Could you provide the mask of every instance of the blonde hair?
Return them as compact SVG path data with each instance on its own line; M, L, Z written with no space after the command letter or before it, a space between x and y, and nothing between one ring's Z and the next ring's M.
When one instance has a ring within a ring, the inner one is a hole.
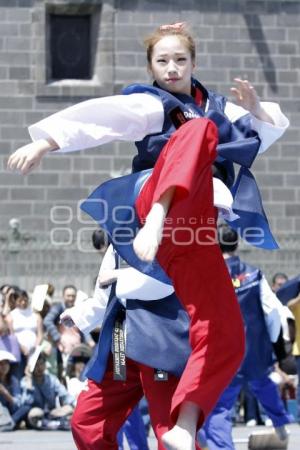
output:
M185 23L181 22L172 24L162 25L154 31L154 32L144 39L144 44L146 48L147 60L150 66L154 47L161 39L167 36L176 36L185 44L191 55L192 61L195 61L196 51L195 42Z

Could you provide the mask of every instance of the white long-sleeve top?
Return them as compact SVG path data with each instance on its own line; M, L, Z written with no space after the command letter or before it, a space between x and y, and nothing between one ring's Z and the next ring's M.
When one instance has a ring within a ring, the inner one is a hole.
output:
M51 138L58 144L59 148L56 152L65 152L76 151L94 147L113 141L140 141L147 135L161 132L164 121L164 111L161 99L158 96L146 93L135 93L128 95L118 95L88 100L77 104L54 114L30 126L29 133L33 141L46 138ZM289 125L289 121L281 111L278 104L269 102L261 102L263 107L273 120L274 125L262 121L252 116L252 129L257 131L261 139L261 144L259 152L263 152L281 136ZM228 101L224 112L232 123L248 113L245 109Z
M164 120L164 111L162 101L158 96L146 93L135 93L128 95L120 95L98 98L82 102L54 114L30 126L28 130L33 141L50 138L56 142L59 148L56 152L63 153L95 147L113 141L140 141L147 135L162 132ZM263 152L279 139L289 125L289 121L281 111L277 103L263 102L263 107L273 120L274 125L260 120L252 115L252 129L258 132L261 142L259 153ZM233 200L230 191L222 181L214 179L214 203L223 217L231 221L237 218L231 208ZM228 101L224 112L232 123L248 113L245 109Z

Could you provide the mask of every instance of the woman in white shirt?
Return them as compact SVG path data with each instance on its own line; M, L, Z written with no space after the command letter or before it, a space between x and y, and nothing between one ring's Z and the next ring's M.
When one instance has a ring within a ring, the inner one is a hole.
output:
M23 290L20 290L15 292L18 295L16 299L15 307L6 317L10 332L15 335L19 343L22 355L22 359L20 363L21 367L20 368L23 372L29 356L41 342L43 338L43 329L42 318L38 313L34 312L29 304L29 298L27 292Z

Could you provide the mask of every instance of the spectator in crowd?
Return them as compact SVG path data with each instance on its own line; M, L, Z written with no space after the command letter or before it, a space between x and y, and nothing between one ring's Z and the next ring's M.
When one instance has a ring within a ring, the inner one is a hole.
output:
M21 359L21 353L19 343L15 335L10 333L9 328L7 323L1 315L0 316L0 350L3 350L13 354L17 363L19 363Z
M10 332L11 333L15 334L20 346L21 352L20 373L20 377L23 376L25 367L29 356L41 342L43 338L43 326L41 316L37 313L33 311L29 304L29 300L27 292L24 290L16 290L15 292L16 298L15 307L11 312L7 314L6 319Z
M44 334L44 338L41 344L41 350L45 355L47 359L46 363L47 369L48 372L60 378L62 377L62 369L61 365L62 363L60 358L58 358L58 350L49 333L45 332Z
M3 299L2 304L2 314L4 317L11 311L15 308L15 304L16 302L17 296L16 292L19 291L19 287L14 285L7 285L3 286L3 291L4 291L2 295Z
M95 344L90 335L85 336L75 327L71 328L66 326L60 322L60 316L65 310L73 307L75 303L77 291L76 287L72 285L68 285L63 288L63 303L54 303L50 309L44 320L44 324L51 341L56 347L58 351L58 367L59 365L58 374L60 378L62 371L66 364L68 356L71 354L72 350L82 342L86 342L92 348Z
M16 359L13 354L9 352L4 350L0 350L0 403L2 407L7 408L6 415L7 423L1 423L0 431L7 431L13 429L15 425L15 413L17 413L20 407L21 403L21 394L20 385L18 380L11 372L11 365L16 363ZM3 408L2 413L3 415Z
M6 296L8 291L10 287L10 285L9 284L5 284L0 287L0 296L1 296L0 300L1 314L3 309L3 308L5 301Z
M61 313L66 309L73 307L75 303L77 291L76 287L72 285L68 285L63 288L63 302L53 304L50 309L44 320L44 325L52 340L60 351L61 353L65 353L69 354L75 346L80 344L81 340L80 334L76 330L72 330L72 333L67 330L63 325L60 325L59 320Z
M68 420L72 414L75 403L74 397L70 396L65 387L54 375L46 373L46 355L41 352L31 373L29 365L26 369L26 374L21 382L23 410L23 415L30 427L37 428L52 428L54 419L58 428L69 428L68 424ZM58 399L61 407L56 407Z
M86 385L86 378L84 374L84 370L91 356L91 348L84 344L82 344L79 346L74 348L68 359L67 363L66 376L66 381L67 387L69 394L76 398L76 400L81 391L83 390Z
M284 273L278 272L274 274L272 278L272 285L271 287L273 292L276 293L288 280L288 276Z

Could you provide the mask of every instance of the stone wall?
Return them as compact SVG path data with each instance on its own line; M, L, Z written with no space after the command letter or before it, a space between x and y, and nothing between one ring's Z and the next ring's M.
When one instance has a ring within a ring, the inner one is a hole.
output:
M299 172L300 106L299 70L300 66L300 1L193 0L179 1L116 0L84 1L0 0L0 213L1 281L13 281L31 289L34 283L48 280L59 286L67 282L73 282L88 290L97 271L99 255L89 251L90 233L96 227L78 214L78 200L85 197L91 189L105 179L124 173L129 170L134 149L132 145L123 143L105 145L101 148L67 155L52 155L45 158L40 168L26 178L6 171L5 164L8 154L28 141L27 126L47 115L82 100L119 92L124 85L136 81L148 81L142 38L159 24L185 20L189 23L196 38L198 51L196 76L208 87L229 96L233 78L237 76L248 77L256 87L261 98L278 101L291 121L291 126L283 138L255 163L254 170L261 187L265 206L273 229L282 249L278 252L254 251L247 247L243 249L248 260L261 265L269 276L279 269L293 275L299 272L300 178ZM46 13L51 8L63 14L69 10L69 4L80 12L94 10L93 61L93 76L91 80L50 82L47 78L47 52ZM8 222L13 218L19 218L21 236L15 240Z

